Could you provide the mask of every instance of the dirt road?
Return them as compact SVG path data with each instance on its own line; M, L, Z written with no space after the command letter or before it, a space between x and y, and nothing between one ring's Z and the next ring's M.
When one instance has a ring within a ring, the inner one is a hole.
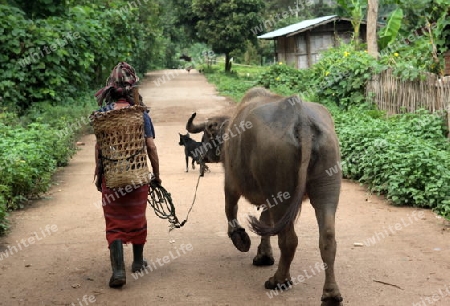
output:
M9 235L0 239L0 305L271 305L319 305L325 274L314 267L320 261L317 226L312 207L306 202L296 227L299 238L299 245L291 270L291 276L304 280L288 291L277 294L264 289L264 283L275 270L275 266L262 268L251 266L259 241L252 235L252 247L248 253L239 253L226 235L227 224L224 213L223 170L220 165L210 165L211 172L201 179L197 195L197 200L186 225L169 233L167 220L158 219L150 208L147 213L149 229L145 255L154 270L134 278L129 271L127 277L127 285L120 290L109 289L108 283L111 272L99 194L92 183L94 166L94 135L87 135L80 140L86 143L66 168L60 170L55 176L56 184L44 198L33 203L31 207L11 214L12 229ZM346 305L363 306L420 305L450 305L450 232L443 221L427 210L392 207L380 197L370 195L357 184L346 181L343 185L337 217L337 238L336 275ZM231 107L228 100L218 96L213 86L209 85L201 74L179 70L169 81L157 87L154 81L169 71L152 72L140 89L146 103L150 108L156 131L156 142L160 156L163 185L171 192L180 219L184 219L192 201L199 171L184 172L183 148L178 145L178 132L185 132L184 125L192 112L196 111L200 120ZM248 213L257 214L255 207L241 200L239 214L241 222ZM126 246L125 251L128 271L132 261L131 246ZM275 257L279 259L279 251L274 240Z

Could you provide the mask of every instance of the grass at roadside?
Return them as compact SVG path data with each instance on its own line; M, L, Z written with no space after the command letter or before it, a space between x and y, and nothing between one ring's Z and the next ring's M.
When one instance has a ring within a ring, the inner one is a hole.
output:
M210 68L205 70L205 75L210 83L215 85L222 96L230 97L232 99L237 102L240 101L245 92L249 89L257 85L257 81L260 74L268 69L267 67L238 65L233 65L231 73L224 73L223 63L219 65L214 65Z

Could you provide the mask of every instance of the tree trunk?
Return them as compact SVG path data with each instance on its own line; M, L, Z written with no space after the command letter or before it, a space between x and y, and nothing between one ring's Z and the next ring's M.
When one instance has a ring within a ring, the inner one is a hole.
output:
M226 53L225 54L225 72L227 73L231 71L232 62L231 64L230 60L230 56L228 52Z
M368 0L368 4L367 27L367 37L368 53L378 59L377 31L377 27L378 7L378 0Z

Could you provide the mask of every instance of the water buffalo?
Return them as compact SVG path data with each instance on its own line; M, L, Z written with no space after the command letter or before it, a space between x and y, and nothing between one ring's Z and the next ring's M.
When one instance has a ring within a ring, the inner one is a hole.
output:
M274 261L269 236L278 235L278 243L281 253L277 271L265 284L266 289L285 289L291 282L290 268L298 243L298 239L294 229L294 222L300 212L303 197L307 194L314 208L319 228L319 246L325 269L325 279L322 298L322 306L341 305L342 298L334 274L334 264L336 251L335 230L335 214L338 203L341 183L340 158L339 146L332 119L327 109L319 104L301 101L297 96L285 97L274 94L264 88L256 87L248 91L232 116L213 117L200 124L194 124L195 112L185 126L190 133L204 132L203 139L211 144L206 153L211 162L223 162L225 174L225 211L228 222L228 234L237 249L245 253L249 250L251 242L249 236L237 221L238 201L242 195L250 202L263 209L259 220L253 216L249 217L251 229L262 238L256 255L253 260L253 265L272 265ZM282 201L270 202L281 192L284 196ZM330 176L330 169L336 170Z

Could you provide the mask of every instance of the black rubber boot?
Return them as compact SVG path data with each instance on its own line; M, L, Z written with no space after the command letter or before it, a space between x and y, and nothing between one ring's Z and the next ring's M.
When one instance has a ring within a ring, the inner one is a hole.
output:
M144 245L142 244L133 244L133 255L132 272L134 273L140 271L146 267L147 267L147 263L146 260L143 259L143 251Z
M109 285L112 288L121 288L126 282L126 276L124 259L123 252L123 245L121 240L116 240L111 243L110 248L110 257L113 273L110 280Z

